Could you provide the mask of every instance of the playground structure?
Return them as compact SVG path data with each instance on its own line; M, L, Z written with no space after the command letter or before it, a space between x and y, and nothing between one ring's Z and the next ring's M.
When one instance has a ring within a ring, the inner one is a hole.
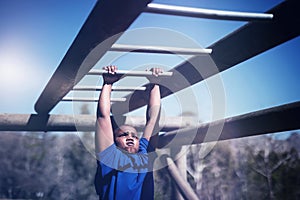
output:
M98 1L91 12L74 41L35 104L36 114L0 114L0 131L94 131L95 115L90 116L52 115L48 113L61 101L73 101L94 102L98 99L90 98L84 99L66 98L67 94L73 90L95 91L101 90L101 87L76 86L78 82L86 75L100 75L104 72L92 68L98 62L107 51L150 53L168 54L169 52L194 56L165 73L168 83L177 80L179 75L185 77L189 83L174 86L171 91L167 88L162 87L161 92L162 99L202 81L218 73L231 68L240 63L299 36L300 32L298 12L300 4L297 0L286 0L265 13L249 13L201 9L155 4L148 0L141 0L137 1L131 0L113 0L109 1ZM157 148L167 148L170 141L178 146L208 142L214 139L223 140L299 129L300 107L300 101L275 107L225 119L224 121L216 121L189 127L189 117L173 118L161 124L161 130L167 133L159 137L159 144ZM114 43L128 28L142 12L192 17L198 17L211 19L249 21L247 24L204 49L192 49L161 46L122 45ZM130 105L128 109L129 95L122 98L112 99L112 109L118 111L118 115L123 115L146 105L145 96L145 85L138 87L115 87L113 91L129 91L133 93L130 98ZM197 199L187 182L176 175L176 167L169 158L165 158L171 173L181 189L182 195L189 199ZM211 140L205 139L208 128L217 126L221 123L225 123L219 136ZM144 122L143 118L132 118L128 116L123 119L139 129L143 126ZM126 76L148 76L150 72L132 71L119 71ZM217 67L218 71L210 71L204 76L194 69L195 66L201 68L208 68ZM111 8L119 15L110 15ZM183 139L193 137L192 141ZM100 27L111 27L105 30ZM95 48L100 44L102 48ZM177 141L172 141L175 136Z

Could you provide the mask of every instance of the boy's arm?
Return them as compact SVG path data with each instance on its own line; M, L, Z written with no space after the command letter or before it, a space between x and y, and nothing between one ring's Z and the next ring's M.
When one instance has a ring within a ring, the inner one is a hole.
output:
M113 83L117 81L119 79L117 75L115 73L117 69L115 66L108 66L102 69L108 70L108 74L103 74L103 85L101 93L100 93L98 102L97 111L96 129L95 134L95 149L97 153L101 152L114 143L114 138L110 115L111 103L110 101L111 97L111 92Z
M152 70L154 78L150 79L151 82L155 82L150 84L149 98L147 107L146 120L146 125L144 130L143 137L150 141L151 136L158 133L159 131L159 122L161 105L161 101L160 88L157 82L159 78L157 77L163 71L159 68L153 68Z

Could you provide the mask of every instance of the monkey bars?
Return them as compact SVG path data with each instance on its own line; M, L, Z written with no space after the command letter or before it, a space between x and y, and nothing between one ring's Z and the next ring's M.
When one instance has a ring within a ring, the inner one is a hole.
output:
M203 80L230 68L240 63L272 48L299 36L300 32L298 13L300 6L299 1L292 0L284 1L273 8L263 13L254 13L208 10L176 6L160 5L151 3L151 0L139 0L138 2L134 0L112 0L108 1L98 1L67 52L35 104L35 109L38 116L49 116L49 112L62 100L73 101L78 101L65 96L72 90L81 91L99 91L102 87L86 86L80 86L76 84L86 75L100 75L102 72L93 68L106 52L111 51L130 51L144 53L158 53L163 54L172 52L196 55L165 73L172 76L162 80L162 85L169 85L175 82L179 79L184 78L187 82L173 85L171 89L166 87L161 87L161 94L163 98L168 96L202 81ZM198 17L227 20L250 20L250 22L211 45L204 49L192 49L182 48L172 47L168 47L122 44L115 44L119 38L137 18L142 12L177 15L181 16ZM112 109L117 111L121 115L139 108L145 105L147 97L145 93L146 85L140 86L136 86L124 88L115 88L114 91L132 91L132 94L123 97L124 102L116 102L112 104ZM110 15L112 7L118 15ZM164 138L171 137L172 133L167 133ZM258 121L253 120L253 125L255 128ZM95 99L85 99L84 101L95 101ZM297 128L287 126L286 129ZM267 132L261 132L262 135ZM270 124L271 127L276 125Z

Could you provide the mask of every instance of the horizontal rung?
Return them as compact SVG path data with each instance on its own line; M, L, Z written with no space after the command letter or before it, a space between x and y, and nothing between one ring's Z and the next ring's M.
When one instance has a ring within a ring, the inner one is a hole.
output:
M188 7L178 6L159 4L154 3L150 3L146 8L145 12L155 13L160 14L166 14L182 16L194 17L205 18L213 19L228 20L250 21L253 20L269 20L273 18L273 14L263 13L242 12L236 11L215 10L211 9L207 9Z
M132 52L147 53L156 53L173 54L190 55L209 54L212 52L212 49L194 48L182 48L176 47L156 46L151 46L131 45L119 44L115 44L111 47L110 51Z
M98 100L98 98L94 98L90 97L92 98L84 97L65 97L61 100L67 102L97 102ZM111 98L111 102L125 102L126 100L126 98Z
M122 76L152 76L152 72L150 71L134 71L122 70L118 70L117 69L116 74L118 74ZM105 70L97 69L93 69L88 72L89 75L102 75L103 73L107 73L107 71ZM161 77L168 77L173 75L173 72L164 72L159 75Z
M146 87L138 87L122 86L112 86L112 91L134 91L138 90L142 91L146 90ZM72 89L74 90L79 91L100 91L102 90L102 86L76 86Z
M142 91L146 90L146 87L141 86L141 87L122 86L112 86L112 91L134 91L138 90ZM100 91L102 90L102 86L76 86L72 89L74 90L79 91Z

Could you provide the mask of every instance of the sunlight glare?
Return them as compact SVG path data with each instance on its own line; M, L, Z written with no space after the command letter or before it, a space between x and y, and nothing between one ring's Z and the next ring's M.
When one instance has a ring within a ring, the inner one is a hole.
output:
M2 97L1 106L5 106L10 105L13 103L23 104L19 101L25 97L31 97L35 98L39 91L41 86L42 86L41 81L44 73L42 69L37 66L41 66L40 62L39 55L36 55L34 49L29 45L29 41L21 38L9 37L5 42L1 44L0 51L0 56L1 60L0 65L0 93ZM36 99L29 98L34 102Z

